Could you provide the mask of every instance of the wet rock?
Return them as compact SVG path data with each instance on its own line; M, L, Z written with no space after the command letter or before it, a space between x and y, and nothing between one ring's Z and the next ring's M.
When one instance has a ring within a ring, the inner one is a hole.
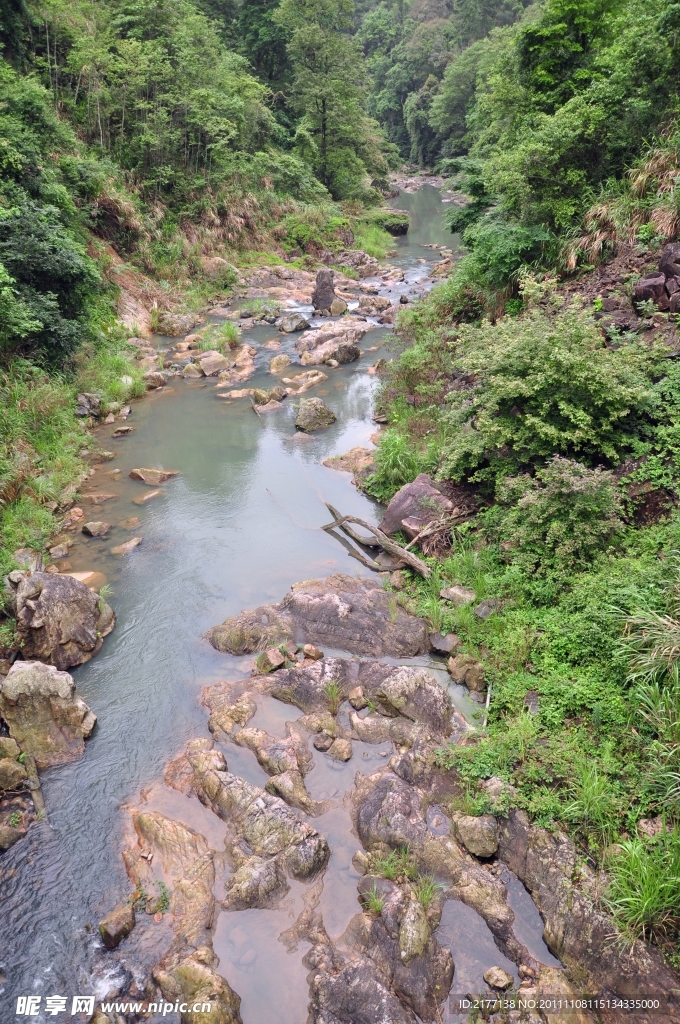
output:
M130 426L122 426L116 428L113 433L112 437L121 437L130 435L134 430L134 428Z
M91 590L99 590L106 582L106 576L102 573L94 571L83 571L81 572L65 572L64 575L76 580L83 584Z
M408 518L415 521L421 529L443 512L453 510L453 503L435 488L428 474L420 474L414 481L401 487L391 500L379 526L380 530L390 536L403 529L403 520Z
M142 543L142 537L134 537L129 540L119 545L115 546L110 549L111 553L116 556L124 556L131 552Z
M369 960L357 961L348 961L337 974L321 967L312 977L310 984L311 1004L311 1024L416 1024L415 1015L391 992Z
M457 606L462 606L470 603L475 600L476 594L475 590L458 585L454 585L441 589L440 594L441 598L450 602Z
M111 524L101 521L92 521L82 525L82 532L87 535L93 537L105 537L109 530L110 530Z
M296 428L305 432L312 432L329 426L336 421L335 415L319 398L303 399L299 407L295 422Z
M22 579L15 588L15 602L18 634L24 659L34 659L51 663L59 669L65 669L88 661L101 647L105 636L112 631L116 620L113 610L84 584L68 575L35 572L29 577Z
M299 313L292 313L284 316L281 320L278 326L279 331L286 333L296 333L308 329L310 326L309 322Z
M174 961L164 969L155 968L153 975L165 999L170 1003L185 1004L190 1008L179 1016L183 1024L205 1024L242 1024L240 1013L241 999L222 976L216 972L217 959L208 947L203 947L187 957ZM195 1014L191 1008L197 1003L210 1004L210 1010Z
M145 504L149 501L166 493L161 489L155 489L145 494L139 495L137 498L133 499L134 503L140 505Z
M279 648L274 647L269 649L258 656L256 663L257 669L260 673L268 673L281 668L285 665L286 658Z
M312 388L325 381L328 380L328 376L320 370L310 370L297 374L292 378L283 378L283 384L295 385L291 389L290 393L297 395L303 394Z
M203 371L199 364L192 363L188 363L184 368L181 375L185 378L198 378L204 376Z
M156 370L152 370L144 373L143 377L147 390L153 390L161 388L167 384L166 375L162 372Z
M301 819L280 799L228 772L225 759L219 751L211 749L210 741L195 741L189 744L185 758L190 789L223 820L231 822L254 854L260 857L278 857L280 865L295 878L304 879L313 876L324 867L330 854L328 844L322 835Z
M6 759L15 760L18 758L21 752L20 748L16 741L10 737L0 736L0 760ZM6 675L7 671L3 674Z
M413 657L429 650L429 632L427 623L399 606L394 607L390 596L377 581L338 574L322 580L308 580L293 585L290 592L279 605L267 606L244 612L209 630L207 635L210 642L216 649L233 654L251 653L290 640L300 643L311 642L359 654L371 654L375 656Z
M340 471L352 473L355 479L355 483L374 469L374 454L373 450L358 446L339 456L334 456L322 461L324 466Z
M26 834L21 829L6 825L0 825L0 850L4 851L10 848Z
M281 372L289 366L291 362L290 357L284 353L276 356L270 361L269 368L272 374Z
M499 990L505 990L512 986L514 978L507 971L497 966L493 966L484 973L483 977L488 985Z
M347 312L348 306L345 300L337 296L333 300L329 308L329 311L333 317Z
M228 889L223 905L225 909L234 910L253 908L266 908L275 904L289 889L285 873L281 864L276 858L266 859L256 856L252 856L236 870L229 880Z
M399 934L399 951L401 959L406 962L423 953L428 943L430 936L430 929L424 909L418 900L413 899L409 902L401 922Z
M135 915L134 908L131 903L123 903L110 912L99 922L98 929L103 942L107 949L114 949L130 934L135 925Z
M290 734L284 739L277 738L258 728L250 727L242 729L235 733L233 739L239 745L247 747L254 753L259 763L269 775L278 775L292 770L302 773L308 771L311 763L311 756L305 745L300 743L296 736Z
M460 900L480 914L489 926L500 948L511 959L531 965L537 964L529 951L513 931L514 915L507 903L507 894L503 884L472 859L450 834L434 835L426 824L424 807L428 802L427 794L412 782L406 781L387 766L367 778L358 774L352 797L352 809L354 828L363 846L368 850L384 850L408 847L420 873L431 872L450 883L449 895ZM420 760L420 772L425 786L429 785L430 772ZM405 755L403 760L409 761L412 755ZM396 769L402 770L392 759Z
M143 812L133 814L133 821L138 840L137 846L122 852L127 872L134 884L152 893L157 874L155 865L159 863L170 890L168 911L174 916L174 927L177 943L196 948L210 943L214 904L213 889L215 878L213 856L204 837L192 829L157 812Z
M341 321L324 324L321 328L307 332L295 343L295 347L301 354L301 364L306 365L319 365L333 359L339 364L344 364L358 359L360 355L358 344L366 333L367 327L365 322L353 317L344 317Z
M333 301L337 298L334 286L334 271L327 268L321 268L316 275L316 282L314 290L312 294L312 303L315 310L330 310Z
M454 682L464 685L473 692L484 692L485 688L484 669L481 663L471 655L461 654L448 659L447 668Z
M335 741L335 737L331 734L323 730L313 736L312 742L314 747L321 752L327 752Z
M210 711L209 727L212 733L230 734L236 725L245 726L255 713L257 705L253 694L247 691L241 692L238 684L223 682L205 688L202 694L202 702Z
M206 351L198 356L198 362L202 371L205 376L215 376L222 371L227 370L231 367L232 362L220 352L214 351Z
M340 762L346 762L350 760L353 752L352 748L352 744L350 740L340 738L336 738L328 749L327 754L333 759Z
M469 852L480 858L490 858L497 852L499 840L498 825L495 817L489 814L478 816L465 815L458 813L454 813L453 818L454 831L456 836Z
M96 717L76 692L74 681L68 673L37 661L15 661L0 688L0 717L7 723L10 733L24 752L34 757L39 769L78 759L84 750L84 739L90 736L96 722Z
M130 471L129 478L140 481L150 486L156 487L173 477L180 475L178 471L155 468L135 468Z
M335 259L338 265L351 268L357 271L360 278L374 276L378 271L380 266L378 260L362 250L341 250L336 254Z

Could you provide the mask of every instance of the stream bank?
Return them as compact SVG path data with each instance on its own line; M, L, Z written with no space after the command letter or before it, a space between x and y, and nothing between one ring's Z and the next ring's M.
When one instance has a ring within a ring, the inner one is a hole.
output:
M335 413L336 422L323 433L300 436L295 431L289 404L263 422L243 400L219 400L209 380L176 380L133 407L131 434L114 437L115 426L102 428L101 441L116 457L96 470L91 482L115 494L104 506L113 528L105 539L79 535L68 556L72 571L96 569L113 588L118 624L97 658L73 671L79 690L101 723L79 762L50 770L42 779L50 814L2 862L12 952L5 995L92 992L100 999L118 993L144 994L150 975L175 944L182 917L176 904L157 921L140 911L138 925L115 954L105 953L93 925L131 891L119 851L157 851L156 864L164 860L151 828L156 814L199 833L206 880L200 929L184 939L200 951L209 940L219 963L206 956L201 967L217 972L239 996L243 1024L303 1024L310 998L307 974L312 969L315 1021L360 1019L342 1000L356 977L380 996L369 1019L376 1021L381 998L389 1002L391 1019L413 1020L413 1005L430 1014L412 977L396 982L395 939L407 910L419 922L422 948L409 947L408 959L438 965L424 988L451 983L446 948L455 963L454 992L484 991L484 972L500 966L518 983L520 964L536 973L533 961L556 967L542 939L543 923L525 890L505 871L509 889L498 880L497 865L480 866L451 839L451 818L436 801L447 797L436 775L420 775L411 747L387 734L374 743L352 737L352 760L338 762L317 747L307 748L316 765L304 777L309 799L325 806L304 821L323 838L331 854L323 875L291 878L271 905L217 911L241 866L234 852L234 820L206 808L196 796L212 801L199 777L209 755L216 775L242 779L259 793L273 780L252 749L224 731L213 739L200 697L214 688L252 687L253 655L224 656L201 639L211 627L250 608L277 602L296 580L350 573L368 577L319 526L329 518L323 502L373 521L378 509L342 475L320 464L331 456L371 443L373 378L365 371L381 357L388 330L376 326L365 336L361 360L336 368L316 391ZM369 931L345 934L360 909L356 891L366 876L381 886L375 863L355 857L363 844L375 858L402 844L417 847L435 835L440 858L416 866L426 874L440 863L444 835L454 864L425 926L413 899L409 873L401 872L384 894L380 920L387 903L395 907L392 929L378 939ZM398 832L396 814L385 815L390 831L375 837L362 817L354 781L357 769L371 780L362 794L379 809L386 785L404 801L408 829ZM287 740L303 709L259 690L255 713L246 722L276 740ZM438 226L430 225L428 243L398 240L396 258L408 287L419 289L438 254L426 248ZM250 387L271 387L269 341L282 353L295 343L261 325L246 335L257 351ZM494 932L482 913L483 902L462 899L461 863L480 890L492 892L506 929ZM152 492L128 475L131 468L152 465L179 471L151 501L138 502ZM442 206L435 189L399 196L399 206L418 203L434 221ZM143 543L123 557L112 553L132 531ZM160 986L171 992L176 965L166 962ZM350 711L343 701L336 720L348 732ZM184 876L167 861L172 893ZM442 669L442 662L420 655L421 667ZM325 648L321 665L344 652Z

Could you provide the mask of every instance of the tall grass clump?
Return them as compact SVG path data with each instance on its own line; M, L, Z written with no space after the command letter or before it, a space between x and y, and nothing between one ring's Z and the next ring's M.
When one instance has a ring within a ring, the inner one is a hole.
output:
M653 841L636 838L621 842L617 853L610 865L610 884L605 897L605 902L625 932L632 938L659 941L677 936L680 920L680 836L676 827L673 831L663 831Z

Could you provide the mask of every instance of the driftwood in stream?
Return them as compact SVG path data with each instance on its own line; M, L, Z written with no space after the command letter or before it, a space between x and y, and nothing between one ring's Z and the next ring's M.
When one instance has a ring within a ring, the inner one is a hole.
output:
M389 538L377 528L357 517L348 515L339 516L336 510L326 503L335 521L321 528L328 531L338 528L343 529L355 542L368 546L376 546L367 538L363 538L354 531L350 532L345 529L346 524L351 523L358 525L370 532L374 536L378 546L388 553L396 557L404 562L426 579L430 577L431 573L430 567L411 552Z

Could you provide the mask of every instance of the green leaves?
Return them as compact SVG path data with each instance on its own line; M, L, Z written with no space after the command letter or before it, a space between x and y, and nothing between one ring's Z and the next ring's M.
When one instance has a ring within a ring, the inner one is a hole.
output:
M630 444L635 417L643 414L651 405L651 392L644 374L646 359L639 349L619 349L616 353L607 348L589 316L573 306L551 318L535 310L520 318L505 317L495 325L484 323L481 327L462 326L454 351L455 364L474 378L474 386L450 392L450 410L445 416L450 438L443 451L441 473L457 480L469 475L478 480L492 481L538 459L560 454L616 461Z

